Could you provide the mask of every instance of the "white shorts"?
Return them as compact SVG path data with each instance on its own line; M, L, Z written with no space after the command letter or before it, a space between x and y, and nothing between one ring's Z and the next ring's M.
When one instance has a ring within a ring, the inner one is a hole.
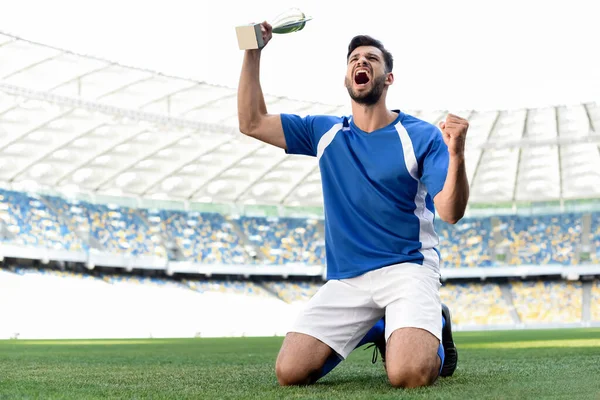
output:
M404 263L375 270L353 278L328 281L309 301L306 306L300 313L293 327L290 331L309 335L328 345L340 356L345 359L377 321L385 315L386 319L385 337L387 341L396 329L408 327L425 329L441 340L442 325L439 289L441 285L439 272L430 267L409 263Z

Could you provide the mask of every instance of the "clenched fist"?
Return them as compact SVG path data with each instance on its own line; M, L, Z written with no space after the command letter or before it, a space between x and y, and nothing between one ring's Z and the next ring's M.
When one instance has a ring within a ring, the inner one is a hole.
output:
M443 135L443 139L448 148L449 152L451 156L463 156L464 152L466 137L469 124L467 120L452 114L448 114L445 121L440 121L439 126Z
M261 29L264 46L262 47L266 46L271 39L272 37L272 32L273 28L272 27L268 22L265 21L260 24L261 25Z

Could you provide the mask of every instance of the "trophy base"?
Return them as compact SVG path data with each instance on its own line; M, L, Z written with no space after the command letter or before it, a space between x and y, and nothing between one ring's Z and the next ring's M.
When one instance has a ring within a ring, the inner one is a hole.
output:
M260 49L264 47L264 43L262 35L261 28L260 24L248 24L250 25L237 26L236 31L239 49L242 50Z

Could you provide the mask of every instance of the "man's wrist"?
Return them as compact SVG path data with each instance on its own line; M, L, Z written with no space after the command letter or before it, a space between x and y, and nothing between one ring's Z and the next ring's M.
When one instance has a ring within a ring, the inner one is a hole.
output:
M464 162L465 159L464 152L460 151L462 152L450 152L450 157L453 161L458 162Z
M262 49L249 49L244 52L246 52L246 56L251 59L260 59Z

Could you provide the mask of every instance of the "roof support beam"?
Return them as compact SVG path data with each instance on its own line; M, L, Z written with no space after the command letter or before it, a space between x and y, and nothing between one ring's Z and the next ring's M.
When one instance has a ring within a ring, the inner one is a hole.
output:
M139 106L140 109L143 109L148 106L164 100L168 100L173 96L184 92L192 89L201 85L198 83L193 83L192 85L181 88L178 89L165 94L164 95L160 97L147 102ZM170 107L168 109L168 113L166 114L170 115Z
M152 146L150 150L143 153L141 157L137 157L131 162L126 164L117 170L102 181L96 185L95 191L99 191L108 183L123 173L128 171L142 161L147 159L157 154L161 151L169 148L179 141L192 135L188 134L181 134L172 133L172 139L164 143L157 146Z
M522 153L522 149L523 148L519 147L517 159L517 165L515 175L515 177L511 199L512 203L516 201L517 189L519 179L521 162ZM523 128L521 134L521 138L525 137L527 133L527 127L529 116L529 112L530 111L526 110L523 124Z
M227 143L231 143L234 139L232 138L226 139L214 146L212 146L199 154L193 154L192 157L188 157L180 160L181 162L177 163L174 167L169 169L165 173L160 176L149 185L144 188L140 194L140 196L144 196L148 194L150 190L159 185L167 179L177 174L183 170L187 166L192 164L196 162L206 155L211 153L216 150L223 145Z
M282 197L281 196L280 204L284 205L287 200L300 185L311 175L319 170L319 166L317 162L317 165L309 170L306 174L303 175L298 179L296 181L288 191L284 193Z
M36 157L31 161L14 173L8 180L9 182L13 181L30 168L42 161L57 151L62 149L67 146L73 143L77 140L87 135L97 129L107 124L104 120L103 122L94 124L91 128L84 130L78 134L74 136L69 137L64 140L60 141L57 145L53 146L47 151Z
M475 165L472 178L471 183L475 181L476 177L484 155L486 150L485 149L480 147L481 151ZM494 130L500 117L500 112L498 111L490 127L487 131L486 137L486 141L484 143L488 140L491 134Z
M189 200L192 200L195 195L201 190L220 177L224 173L238 164L244 159L260 150L264 145L254 148L250 147L250 150L244 152L238 157L234 159L229 163L227 163L224 167L220 169L205 180L199 185L193 189L188 197Z
M70 109L69 110L55 114L50 117L45 119L38 123L32 128L28 129L24 132L19 134L11 139L7 141L0 143L0 152L4 151L8 147L22 139L31 133L44 127L50 123L59 119L71 113L74 110Z
M169 117L164 115L145 112L134 109L130 109L112 106L107 104L59 95L52 93L35 91L28 89L0 82L0 89L11 94L44 101L64 106L75 108L80 108L94 112L99 112L140 122L145 121L163 125L170 127L183 127L204 132L230 134L238 134L237 130L221 125L204 123L195 120Z
M29 64L25 67L14 71L9 74L2 77L0 79L5 80L16 75L20 73L28 70L42 64L46 62L54 59L62 55L62 53L58 54L55 54L49 57L46 57L39 60L33 63Z
M144 128L133 132L128 135L120 137L117 141L108 143L82 162L75 165L65 173L57 178L53 186L59 186L62 182L68 178L80 169L85 167L90 164L97 158L101 156L109 153L119 146L126 143L135 137L145 132L148 128Z
M277 167L285 162L289 157L284 156L279 160L275 159L275 162L267 166L265 170L258 176L254 179L249 182L242 190L238 196L234 199L234 203L236 203L256 184Z

